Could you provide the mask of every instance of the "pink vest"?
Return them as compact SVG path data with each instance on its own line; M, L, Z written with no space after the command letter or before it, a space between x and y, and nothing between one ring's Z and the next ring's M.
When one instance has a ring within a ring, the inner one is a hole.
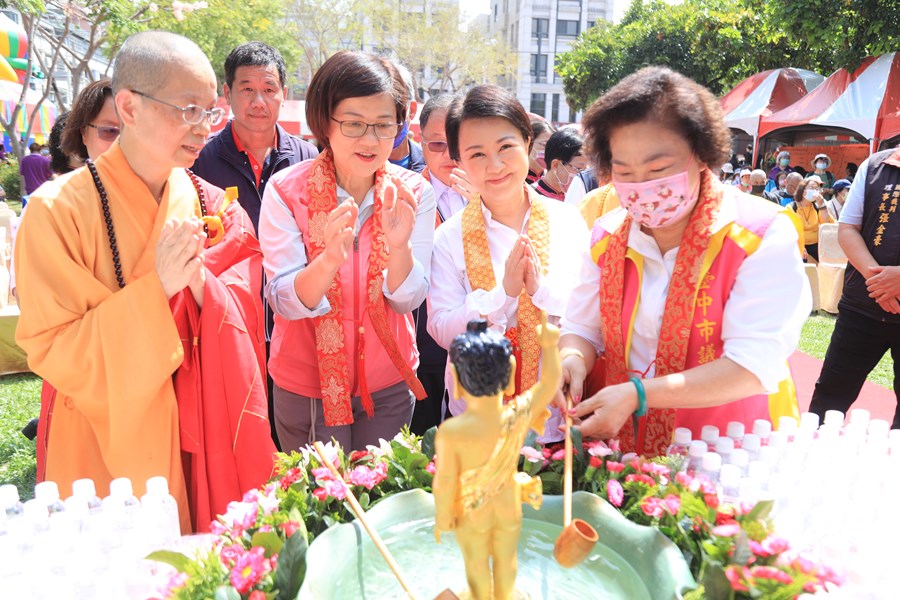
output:
M737 218L712 236L701 270L701 283L695 304L691 331L679 333L687 336L688 344L685 369L689 369L722 357L724 350L722 331L724 311L739 268L744 259L757 250L766 232L780 209L771 203L731 193L726 189L722 202L734 204L737 209ZM694 439L700 439L703 425L715 425L723 434L730 421L742 422L749 432L756 419L770 420L769 395L756 395L722 405L704 408L680 409L676 410L675 427L685 427L691 429ZM629 347L642 275L639 256L628 248L626 255L624 274L623 327ZM606 256L605 251L610 234L598 224L594 228L593 255L602 270ZM627 364L630 346L625 353Z
M343 289L344 345L353 396L359 396L358 363L356 353L359 335L365 335L365 359L367 388L373 393L404 381L378 337L367 313L366 283L368 259L372 241L373 221L370 217L362 226L352 254L338 272ZM276 314L271 343L269 371L278 386L293 393L314 398L322 398L318 364L314 319L288 320ZM314 161L308 160L281 171L273 176L270 182L291 211L298 227L304 236L308 235L308 210L307 179ZM401 353L414 370L418 367L419 356L415 341L415 328L412 313L398 314L387 304L386 309L388 321ZM400 179L411 188L416 198L420 198L426 181L416 173L388 164L389 174ZM388 302L379 289L380 302ZM358 333L362 326L364 334Z

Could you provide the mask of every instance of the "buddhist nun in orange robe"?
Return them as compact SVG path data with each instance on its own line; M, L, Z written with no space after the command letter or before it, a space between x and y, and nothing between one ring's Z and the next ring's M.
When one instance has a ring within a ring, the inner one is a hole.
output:
M274 449L267 420L262 311L260 297L261 252L248 217L233 197L186 172L209 135L216 97L215 76L203 52L185 37L159 32L146 32L130 37L118 55L112 84L123 129L119 141L93 164L57 179L33 195L18 235L16 261L21 312L16 340L27 351L30 367L55 388L43 396L38 445L39 477L58 482L62 496L69 496L74 479L93 478L100 496L107 494L111 479L131 477L136 495L143 494L147 478L163 474L179 506L183 532L206 530L211 520L242 493L261 484L271 475ZM183 107L196 104L203 111L192 125ZM104 215L101 187L107 199L108 217Z

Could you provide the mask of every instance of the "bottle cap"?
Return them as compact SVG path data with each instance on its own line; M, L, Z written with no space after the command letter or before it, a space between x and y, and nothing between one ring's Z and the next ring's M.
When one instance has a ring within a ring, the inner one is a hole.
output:
M86 499L90 499L96 497L96 490L94 482L92 479L80 479L73 482L72 486L73 492L73 496Z
M133 496L133 487L130 479L126 477L122 477L112 480L110 483L110 496L120 498L127 498Z
M745 468L749 462L749 454L746 450L742 449L735 449L731 454L729 458L729 463L737 466L741 468Z
M720 455L714 452L708 452L703 455L702 464L702 470L709 472L718 472L722 465L722 459Z
M867 430L870 438L887 438L890 430L890 424L886 420L878 419L873 419L869 422Z
M727 437L735 440L742 439L745 433L745 427L743 423L734 421L728 423L726 433Z
M1 486L0 487L0 505L2 505L4 509L19 503L19 496L17 487L12 484L6 484Z
M44 481L39 483L35 487L35 498L44 505L46 506L59 500L59 492L57 484L53 481Z
M741 471L738 466L731 464L726 464L721 467L719 474L719 480L723 487L736 487L739 485L741 478Z
M838 428L843 427L844 421L844 413L840 411L834 410L829 410L825 412L824 419L824 423L830 425L836 425Z
M707 453L708 449L707 443L701 440L695 440L690 442L689 448L688 452L690 457L695 458L701 458L702 460L703 455Z
M718 441L719 437L719 429L715 426L708 425L702 427L701 434L701 439L709 445L711 444L714 445Z
M675 444L683 445L686 446L691 443L692 439L692 431L688 428L676 428L674 434L674 440Z
M790 416L780 416L777 430L784 432L790 435L798 428L798 422L794 417Z
M769 447L779 448L783 448L787 443L787 433L780 429L779 430L773 431L770 435L768 443Z
M169 494L169 490L167 480L164 476L156 476L148 479L146 483L147 495L158 495L165 496Z
M858 423L867 424L870 419L870 414L869 410L857 408L850 411L850 415L849 420L850 423Z
M734 450L734 440L729 437L720 437L716 443L716 451L720 454L731 454Z
M758 419L754 421L753 430L752 429L753 434L757 435L761 438L766 438L770 435L772 430L772 426L771 422L765 419Z
M808 431L814 431L818 429L819 425L819 415L815 413L807 412L801 414L800 421L800 429Z
M758 452L761 447L761 441L759 435L752 433L745 435L742 442L742 448L746 449L749 452Z

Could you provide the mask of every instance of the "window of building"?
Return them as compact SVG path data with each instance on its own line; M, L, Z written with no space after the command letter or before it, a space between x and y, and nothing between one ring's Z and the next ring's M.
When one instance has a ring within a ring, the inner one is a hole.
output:
M559 112L560 98L560 94L552 94L551 113L551 122L559 122Z
M569 36L574 37L580 34L580 22L577 20L557 20L557 36Z
M548 38L549 34L549 18L532 18L532 37L537 38Z
M540 116L544 116L546 111L546 93L531 93L530 113L531 112Z
M494 22L496 22L498 17L498 3L495 3L493 7L494 8L493 12Z
M596 25L596 21L590 20L591 21L587 21L587 29L591 29Z
M542 80L546 81L547 73L547 62L548 56L544 54L531 54L530 73L536 83Z

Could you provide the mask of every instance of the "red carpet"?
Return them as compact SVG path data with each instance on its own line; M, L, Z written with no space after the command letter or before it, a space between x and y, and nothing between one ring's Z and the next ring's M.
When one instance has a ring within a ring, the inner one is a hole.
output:
M797 350L789 359L791 369L797 390L800 411L805 413L808 409L817 379L821 371L822 361ZM881 419L892 422L897 401L893 391L876 384L866 381L856 401L851 408L862 408L869 410L873 419Z

